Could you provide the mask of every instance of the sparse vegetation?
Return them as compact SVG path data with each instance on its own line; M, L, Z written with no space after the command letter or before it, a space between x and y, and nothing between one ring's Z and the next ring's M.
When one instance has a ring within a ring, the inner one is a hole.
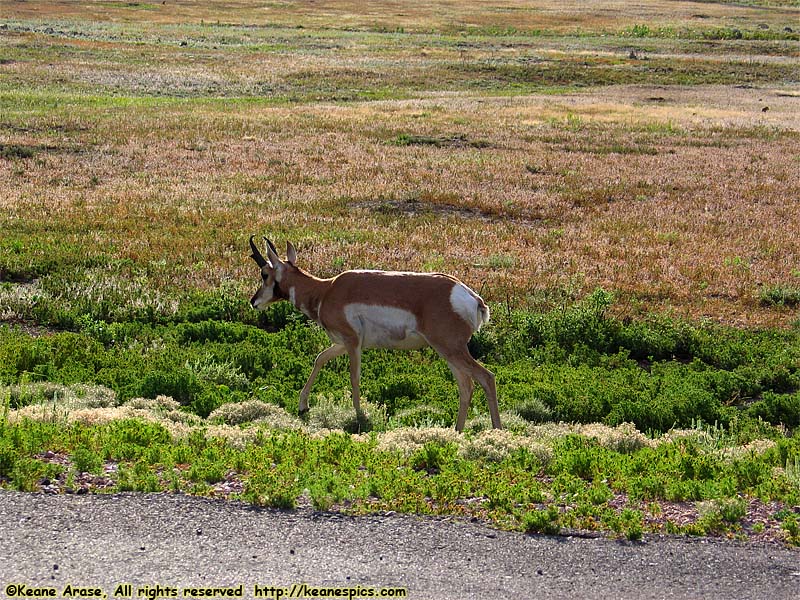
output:
M800 307L800 287L783 285L777 285L773 286L769 286L761 290L760 295L761 304L768 306L774 306L792 308Z
M533 428L523 434L492 430L475 435L455 433L452 429L396 429L381 433L353 435L340 431L299 429L275 430L263 423L225 429L207 422L182 429L154 408L103 422L86 411L74 410L57 422L13 413L4 422L0 457L3 483L21 490L148 491L167 490L232 497L263 505L289 509L309 500L316 510L344 510L354 513L390 510L483 517L503 526L529 532L556 533L562 529L608 530L634 541L649 532L770 537L796 543L796 515L790 510L800 498L800 490L779 466L786 455L797 455L797 439L781 439L764 450L729 453L733 445L714 451L704 445L702 429L650 438L644 446L623 451L594 437L591 429L564 425ZM608 428L608 438L630 436L624 428Z
M27 491L167 490L238 498L260 505L364 512L387 510L475 517L521 531L600 530L634 541L650 531L779 540L798 545L800 386L798 163L796 41L797 6L783 1L724 3L699 16L697 3L648 3L610 12L597 3L517 2L490 7L473 3L416 3L398 15L384 7L325 0L313 5L226 2L224 19L218 2L139 3L11 3L0 26L0 485ZM244 243L251 232L296 241L311 271L327 277L349 267L450 271L489 299L494 321L473 338L469 349L496 372L505 431L490 431L480 392L463 436L452 430L458 395L446 365L431 352L366 354L363 366L364 413L356 416L349 401L346 359L337 359L318 379L309 416L297 417L297 395L326 337L285 303L258 314L246 302L258 282Z
M624 323L608 315L610 296L600 291L583 301L545 314L497 313L496 323L485 332L486 360L498 374L505 430L492 430L480 402L463 435L451 429L457 403L454 383L432 351L412 354L368 352L363 364L369 400L357 417L347 397L347 366L342 360L319 384L320 391L306 420L294 416L296 395L317 347L325 345L321 331L300 321L271 333L249 324L213 321L132 327L100 344L97 331L53 334L36 339L6 329L0 349L6 382L34 378L104 382L118 389L86 384L18 383L0 389L8 407L3 418L0 478L17 489L35 490L54 485L103 490L180 490L198 494L223 493L270 506L295 507L307 497L315 508L353 511L388 510L475 515L522 531L550 532L575 528L608 530L633 541L652 531L794 539L792 519L773 516L800 501L797 479L797 363L797 334L747 331L669 321ZM238 393L185 367L201 355L203 365L222 365L250 385ZM683 505L682 520L673 522L663 513L651 515L653 503ZM125 398L156 389L171 389L176 397ZM773 515L759 525L748 516L763 512L770 505ZM104 475L101 487L88 482L87 473ZM271 452L257 464L247 456ZM393 481L398 469L409 469L400 482Z

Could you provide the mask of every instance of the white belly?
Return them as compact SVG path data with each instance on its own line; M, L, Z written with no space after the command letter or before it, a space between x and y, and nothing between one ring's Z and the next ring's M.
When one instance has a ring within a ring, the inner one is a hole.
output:
M416 317L411 313L403 309L356 303L346 305L344 310L347 321L361 339L363 348L410 349L417 349L427 346L425 339L418 333Z

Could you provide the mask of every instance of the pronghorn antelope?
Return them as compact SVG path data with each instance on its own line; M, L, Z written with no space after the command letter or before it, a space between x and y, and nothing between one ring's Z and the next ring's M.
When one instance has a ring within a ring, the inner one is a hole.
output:
M326 331L332 345L317 356L312 371L300 394L299 409L300 414L308 412L308 398L313 384L321 369L329 360L345 354L349 356L353 403L356 411L361 411L359 394L361 351L368 348L417 349L430 345L447 362L458 384L460 400L456 431L463 429L471 401L474 379L485 390L493 428L501 428L494 375L471 357L467 347L470 336L489 320L489 309L477 294L456 278L442 274L356 270L346 271L330 279L317 278L297 267L297 250L287 241L287 260L281 260L274 245L267 238L267 259L262 254L250 237L251 256L261 269L262 285L251 299L254 309L264 309L274 301L287 300Z

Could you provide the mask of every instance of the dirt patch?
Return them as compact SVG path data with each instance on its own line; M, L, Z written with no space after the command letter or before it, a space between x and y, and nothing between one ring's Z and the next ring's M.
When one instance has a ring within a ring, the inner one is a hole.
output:
M58 123L48 123L45 125L38 125L27 123L23 124L4 121L0 121L0 130L6 130L17 133L26 134L38 134L42 133L46 134L50 133L65 134L88 131L89 127L85 125Z
M453 217L468 220L476 220L488 223L509 223L531 227L540 224L544 219L535 215L524 215L502 214L474 207L462 206L450 203L443 203L431 202L416 198L404 200L385 200L381 199L369 200L353 203L352 208L364 209L377 214L397 216L415 217L422 216Z
M56 329L24 321L9 319L10 320L0 319L0 325L9 325L13 331L18 331L35 338L52 335L59 333Z
M61 146L45 144L8 144L0 143L0 159L12 160L17 159L30 159L41 153L70 153L77 154L83 152L82 148L71 146Z
M492 144L486 140L477 139L473 140L462 134L435 136L404 134L400 134L391 142L395 145L402 146L412 146L416 145L427 146L433 146L439 148L476 148L480 149L492 147Z
M724 86L706 85L690 86L624 85L608 87L562 97L562 102L579 110L592 111L594 106L603 101L608 102L607 109L614 109L623 113L636 108L640 117L674 122L678 126L707 125L709 121L723 121L727 127L767 127L793 130L797 128L797 102L800 92L795 85L789 84L783 86L770 85L758 86ZM601 118L601 115L593 114L594 118Z

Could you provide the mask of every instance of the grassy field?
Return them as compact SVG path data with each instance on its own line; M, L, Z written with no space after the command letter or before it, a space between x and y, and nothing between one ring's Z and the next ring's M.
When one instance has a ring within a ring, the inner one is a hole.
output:
M0 20L0 397L6 406L0 425L0 483L21 489L175 490L238 497L261 504L355 511L398 510L474 516L520 530L600 529L635 538L647 531L664 531L800 541L800 320L800 132L800 8L795 1L629 3L528 1L406 2L9 2ZM363 366L368 412L360 421L347 409L347 361L337 360L320 378L308 420L297 419L297 395L326 336L283 305L257 315L246 303L259 281L245 241L252 232L296 243L302 265L321 277L354 267L452 272L474 288L493 306L493 324L473 339L473 351L496 372L507 433L486 432L485 401L478 394L467 434L455 435L456 389L445 365L431 353L368 353Z

